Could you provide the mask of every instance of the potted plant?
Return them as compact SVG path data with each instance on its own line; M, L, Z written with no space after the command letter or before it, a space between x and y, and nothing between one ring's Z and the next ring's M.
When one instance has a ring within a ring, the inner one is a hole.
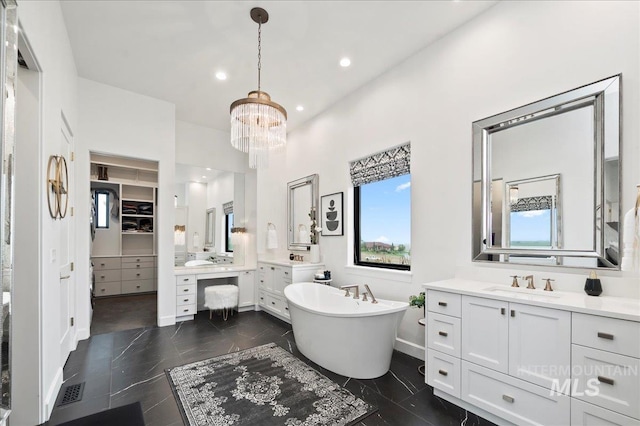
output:
M409 303L410 307L423 308L423 314L425 310L425 292L421 292L418 296L412 295L409 298Z

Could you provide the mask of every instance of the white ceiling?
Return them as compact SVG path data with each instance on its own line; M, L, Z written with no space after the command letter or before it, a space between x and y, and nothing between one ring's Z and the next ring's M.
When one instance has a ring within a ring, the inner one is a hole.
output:
M257 25L249 16L250 8L257 6L265 8L271 17L262 29L262 89L287 109L289 131L342 98L493 5L495 1L141 1L122 1L70 0L61 2L79 76L174 103L178 120L229 131L229 104L257 88ZM342 56L350 57L353 65L343 69L337 64ZM229 75L226 81L218 81L213 75L221 69ZM296 105L304 105L304 112L296 111Z
M182 184L192 182L206 183L215 179L221 174L225 172L224 171L208 168L185 164L176 163L175 168L175 183Z

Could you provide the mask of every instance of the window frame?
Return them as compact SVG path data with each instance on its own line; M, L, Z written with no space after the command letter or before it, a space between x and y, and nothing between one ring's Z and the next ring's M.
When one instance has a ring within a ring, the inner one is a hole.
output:
M231 228L229 221L231 215L232 217L233 213L233 212L229 213L225 213L225 252L229 253L233 253L233 250L231 238L231 230L233 227L233 220L232 218Z
M360 186L355 186L354 189L354 257L353 261L355 266L370 267L374 268L395 270L404 271L411 271L411 264L407 265L384 263L368 262L360 258L360 244L361 236L360 227L361 199Z
M95 229L100 229L105 230L110 229L110 193L105 190L95 190L95 203L94 201L95 208ZM99 226L99 218L101 210L99 206L100 202L100 196L103 195L106 197L106 209L105 213L106 221L106 226Z

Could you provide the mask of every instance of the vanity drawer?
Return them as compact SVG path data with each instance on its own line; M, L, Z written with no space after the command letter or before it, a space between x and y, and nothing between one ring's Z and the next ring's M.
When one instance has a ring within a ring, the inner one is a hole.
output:
M103 270L94 272L95 280L96 284L106 282L121 281L121 269L114 269L112 270Z
M154 278L154 268L145 268L143 269L122 269L122 281L131 280L145 280Z
M142 262L147 263L151 262L152 263L151 267L155 265L155 257L153 256L134 256L132 257L122 257L122 268L126 267L125 264L132 263L140 263Z
M572 313L572 343L612 352L633 357L640 358L640 322L630 321L592 315L577 313Z
M123 262L122 265L122 269L137 269L146 268L153 269L155 265L154 262L135 262L127 263Z
M180 295L176 296L176 306L180 307L181 306L185 305L196 304L196 295L194 294L188 294L184 295Z
M430 312L434 312L456 317L461 317L461 295L457 294L433 290L428 290L427 303L427 310Z
M186 305L176 306L176 315L177 317L187 315L195 315L197 312L195 303L190 305Z
M193 283L195 284L180 285L176 286L176 295L196 294L197 284Z
M591 404L587 403L571 397L571 426L640 426L640 421Z
M131 293L150 292L154 290L154 279L143 279L139 280L123 281L122 284L122 293Z
M427 347L459 358L461 355L461 322L460 318L453 317L432 312L428 312L427 317Z
M106 270L113 269L121 269L121 257L112 257L110 258L94 258L92 259L94 271Z
M427 349L427 360L426 364L428 368L427 371L426 383L431 386L455 397L460 399L460 386L461 360L459 359L432 349Z
M266 296L264 292L263 291L259 291L259 296L258 301L259 305L264 306L266 306Z
M266 306L270 309L280 314L282 314L283 309L282 304L282 299L268 294L266 296Z
M94 295L97 297L113 295L117 295L121 294L121 281L116 281L113 282L96 283L94 290Z
M178 275L180 276L176 276L176 285L196 284L196 276L194 275Z
M461 399L518 425L570 425L570 397L550 391L544 388L466 361L462 361L462 374Z
M572 370L575 387L572 391L572 396L582 400L614 411L640 420L640 381L638 375L640 368L640 360L622 355L581 346L573 344L572 349Z

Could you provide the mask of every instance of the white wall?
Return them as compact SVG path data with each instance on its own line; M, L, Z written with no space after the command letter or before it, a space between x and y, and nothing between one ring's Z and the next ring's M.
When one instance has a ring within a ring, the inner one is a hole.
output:
M320 241L322 255L328 269L332 270L335 284L369 283L376 297L407 301L409 295L419 293L422 283L460 275L506 283L511 271L542 271L555 278L557 288L581 291L587 271L538 267L507 269L501 265L483 266L471 262L471 122L619 73L623 73L623 199L626 210L630 207L636 183L640 181L639 112L639 3L635 2L502 2L352 94L289 135L286 153L282 158L272 157L270 168L258 173L258 228L270 221L276 223L281 248L286 237L286 182L319 172L320 195L344 191L348 217L352 215L352 195L348 169L349 161L407 141L412 141L412 270L410 275L387 272L370 272L349 266L350 237L322 237ZM423 357L424 330L415 323L423 313L409 309L399 329L400 349ZM602 273L605 294L639 297L638 278L626 276L619 272ZM258 252L265 257L286 254L284 248L269 254L265 249L265 234L258 232ZM352 218L345 223L351 228Z
M66 118L73 133L78 128L76 70L59 2L20 2L18 9L20 27L43 72L39 75L41 92L39 96L41 100L40 117L34 115L32 125L37 126L38 138L26 151L19 145L16 155L16 187L22 184L18 182L21 167L34 178L23 181L22 192L17 194L15 208L16 213L36 208L37 221L27 228L16 226L15 238L29 243L16 248L15 257L29 262L16 261L16 277L13 307L14 317L12 339L12 424L39 424L48 418L62 381L62 368L65 360L61 360L59 345L60 325L59 263L55 260L50 262L50 250L58 248L60 222L50 218L45 193L42 187L49 155L59 154L62 114ZM21 280L26 268L36 272L38 280ZM76 286L86 282L87 275L76 274ZM40 361L36 363L30 354L34 354ZM82 297L82 292L78 291L78 297ZM76 339L74 329L72 339Z
M157 242L158 312L158 325L169 325L175 323L175 282L173 274L174 256L173 230L175 213L174 206L175 184L175 106L170 103L80 78L78 82L79 93L80 121L76 153L78 194L88 194L90 173L89 162L89 152L95 152L158 161L158 197L156 233ZM89 203L80 203L78 207L78 245L79 253L88 253L89 243ZM88 268L89 257L77 260L79 267ZM84 319L88 325L88 317Z

